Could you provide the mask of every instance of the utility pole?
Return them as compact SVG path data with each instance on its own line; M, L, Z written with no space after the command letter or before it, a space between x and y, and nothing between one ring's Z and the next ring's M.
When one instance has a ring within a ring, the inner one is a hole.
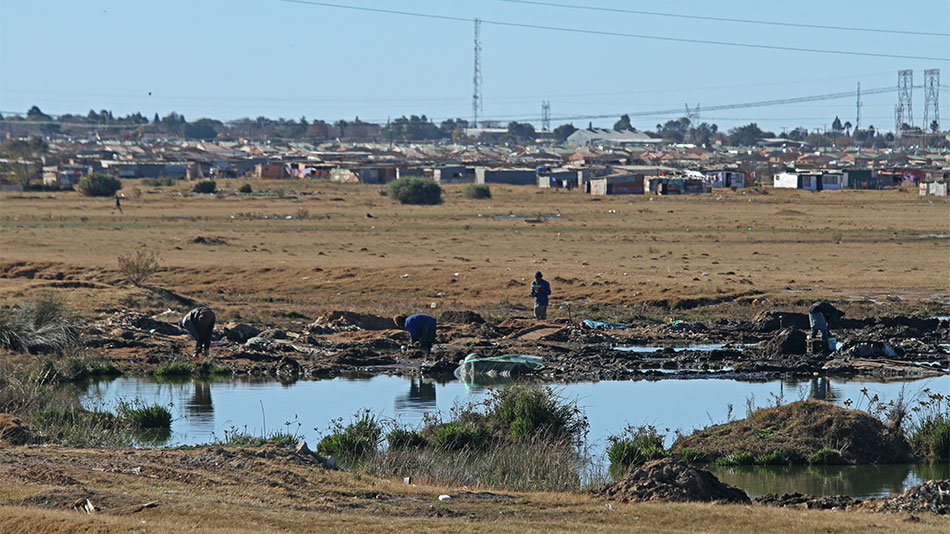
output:
M550 101L542 101L542 114L541 118L542 126L542 131L550 132Z
M482 97L481 93L482 77L480 63L480 54L481 50L480 41L480 26L481 22L479 18L474 18L474 59L473 82L472 108L473 116L473 128L478 128L478 115L480 110L482 110Z
M925 97L924 120L923 128L925 132L931 131L931 124L935 124L936 128L935 133L940 131L939 125L940 121L939 112L939 97L940 75L939 69L926 69L924 72L924 91Z
M904 123L911 127L914 125L912 107L913 70L908 69L898 70L898 103L896 112L897 114L897 130L896 135L901 135Z
M861 110L862 106L861 97L861 86L860 82L857 82L857 88L856 111L856 118L854 127L853 131L856 131L860 129L861 117Z

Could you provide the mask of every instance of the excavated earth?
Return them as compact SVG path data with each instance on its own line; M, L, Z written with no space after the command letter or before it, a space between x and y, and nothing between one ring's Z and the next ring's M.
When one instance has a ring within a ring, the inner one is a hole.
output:
M917 378L950 373L950 321L899 316L848 319L834 329L840 347L833 354L809 355L806 345L807 317L804 313L766 311L751 320L674 321L663 323L642 321L621 329L592 329L562 320L541 321L530 318L511 318L491 325L474 311L448 311L440 315L436 346L429 357L409 346L408 334L396 328L389 318L338 310L290 330L244 323L219 323L215 328L216 345L211 352L213 363L229 367L233 373L265 374L319 377L355 372L402 374L450 374L465 356L475 352L490 356L516 353L543 357L543 363L534 373L548 381L669 379L718 377L763 379L795 375L890 377ZM147 373L175 361L190 361L194 342L174 324L175 314L152 317L124 310L85 327L82 333L84 345L124 372ZM675 350L682 347L717 344L709 350ZM653 350L624 351L618 347L657 347Z

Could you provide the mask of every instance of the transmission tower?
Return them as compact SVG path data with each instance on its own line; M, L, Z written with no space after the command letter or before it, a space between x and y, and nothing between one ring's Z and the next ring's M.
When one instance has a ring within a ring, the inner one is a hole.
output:
M686 118L691 122L695 122L699 117L700 109L700 105L699 103L691 110L687 102L685 108Z
M939 125L940 120L939 115L939 99L940 73L939 69L926 69L924 72L924 91L925 95L924 122L923 126L925 131L931 131L931 124L935 123L936 128L935 132L940 132Z
M857 88L856 111L856 118L853 131L857 132L860 128L861 118L861 110L862 106L861 97L861 86L860 82L857 82Z
M479 18L474 18L474 59L473 82L472 108L473 116L473 128L478 128L478 115L480 110L482 110L482 97L481 93L482 77L480 65L480 54L481 50L480 41L480 26L481 22Z
M550 131L550 101L542 101L542 113L541 117L542 127L542 131Z
M904 125L913 126L912 100L913 78L913 71L908 69L898 71L898 95L897 116L896 120L897 124L897 129L896 134L900 135Z

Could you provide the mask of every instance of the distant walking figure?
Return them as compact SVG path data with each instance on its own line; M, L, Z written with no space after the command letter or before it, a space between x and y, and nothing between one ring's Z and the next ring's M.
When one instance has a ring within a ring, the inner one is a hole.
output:
M418 342L420 348L428 356L434 343L435 343L437 322L434 317L424 314L416 314L408 317L401 315L394 317L394 322L398 327L403 328L410 334L410 343L414 343Z
M189 312L178 321L178 326L188 331L189 333L196 341L194 356L197 359L203 352L206 357L209 355L211 339L215 322L215 315L210 309L202 307L198 307Z
M535 279L532 283L531 288L531 295L535 298L534 309L534 314L536 319L546 319L546 311L548 304L548 297L551 293L550 285L548 281L544 280L540 271L535 273Z
M116 210L118 210L121 215L123 213L120 201L120 197L116 194L115 196L115 200L114 207L112 211L113 214Z

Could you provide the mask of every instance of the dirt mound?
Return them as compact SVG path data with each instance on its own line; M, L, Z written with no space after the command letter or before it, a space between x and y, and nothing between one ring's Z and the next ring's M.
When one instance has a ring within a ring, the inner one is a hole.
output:
M757 351L761 356L780 358L789 355L802 355L806 353L807 349L806 335L804 331L793 328L786 328L768 339L758 344Z
M783 494L769 493L755 500L757 503L769 506L784 507L800 507L808 509L819 509L823 510L836 509L842 509L860 502L861 501L844 495L815 497L796 492Z
M195 244L218 245L224 245L228 243L224 238L220 236L216 237L196 236L191 242Z
M775 212L774 215L779 216L802 216L807 214L798 210L785 208Z
M950 480L932 480L909 488L900 494L878 499L873 499L866 501L860 505L860 509L889 512L925 512L943 515L950 514Z
M119 327L129 329L136 329L150 332L154 330L157 333L168 335L179 335L185 332L176 325L166 322L156 320L144 314L131 311L122 311L116 313L107 319L106 323L114 327Z
M325 361L332 362L339 365L347 365L360 367L365 366L392 365L398 362L396 359L390 356L380 355L374 351L366 349L354 348L350 348L330 356Z
M93 491L83 488L72 488L62 489L58 488L29 497L21 501L22 505L41 506L67 510L72 509L89 513L95 512L120 514L134 512L141 509L146 500L142 498L105 491ZM94 507L94 511L89 511L85 504L87 500Z
M4 413L0 413L0 444L22 445L30 440L30 434L27 428L18 417Z
M241 323L229 322L222 328L224 336L230 340L239 343L244 343L250 338L260 335L261 329L245 323Z
M723 483L710 472L693 468L681 461L667 458L650 462L596 491L595 495L612 500L679 502L705 502L750 503L749 497L741 490Z
M366 330L382 330L395 329L396 327L392 319L368 314L364 314L348 311L331 311L317 318L314 324L324 326L353 325Z
M484 324L485 320L477 313L469 310L452 310L443 312L439 318L439 323L468 324Z
M688 448L699 463L712 462L720 458L749 454L755 457L779 453L788 463L805 464L812 455L824 449L834 449L840 453L842 464L860 464L903 463L912 458L911 450L905 439L888 429L878 420L862 411L846 409L823 401L801 401L777 407L760 409L747 418L695 431L689 436L679 438L672 446L672 452L681 452Z
M801 329L809 328L809 322L807 314L791 312L771 310L767 310L758 313L752 320L752 329L759 332L771 332L791 327Z

